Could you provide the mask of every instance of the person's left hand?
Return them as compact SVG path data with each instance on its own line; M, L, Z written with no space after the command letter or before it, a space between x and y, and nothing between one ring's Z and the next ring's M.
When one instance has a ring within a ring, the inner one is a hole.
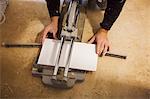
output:
M108 37L107 39L108 30L102 29L100 29L89 41L88 43L92 43L96 42L97 43L96 48L96 53L99 55L103 55L104 56L106 54L110 47Z

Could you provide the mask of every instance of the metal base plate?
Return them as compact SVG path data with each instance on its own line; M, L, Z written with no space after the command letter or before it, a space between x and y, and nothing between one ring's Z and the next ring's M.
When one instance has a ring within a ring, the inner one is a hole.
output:
M72 88L75 84L76 82L80 82L84 81L86 73L85 71L75 70L70 70L68 73L68 77L64 77L63 74L63 68L61 68L58 72L57 76L53 76L52 73L53 75L53 68L44 68L38 67L40 68L34 67L32 69L32 75L34 76L41 77L42 79L43 84L51 86L57 88Z

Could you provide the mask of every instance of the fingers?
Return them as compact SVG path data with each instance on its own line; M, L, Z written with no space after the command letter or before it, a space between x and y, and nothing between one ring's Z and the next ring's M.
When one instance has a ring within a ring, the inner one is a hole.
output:
M99 50L99 54L100 56L103 52L105 45L104 41L103 43L102 41L101 44L99 45L101 45Z
M94 42L96 40L97 43L96 49L96 53L99 55L103 55L104 56L107 52L109 49L109 45L107 39L106 41L104 40L98 40L97 41L95 36L94 36L87 42L90 44Z
M58 39L56 33L53 33L53 37L54 39Z
M100 54L101 43L98 43L97 41L96 52L99 56Z
M50 32L50 30L46 29L44 29L44 32L42 34L42 41L41 39L43 45L45 39L47 38L47 34L50 33L52 33L52 37L55 39L57 39L57 36L55 32Z
M43 33L42 38L41 42L42 40L42 45L47 37L47 33L49 33L49 31L45 30ZM56 33L52 33L52 35L54 39L58 39Z
M101 55L104 49L105 45L106 44L102 41L100 40L98 41L97 42L97 54L100 55Z
M109 52L109 45L107 44L105 44L105 47L103 51L103 55L104 57L107 52L108 50Z
M43 44L45 39L47 36L48 31L45 29L43 33L41 34L43 34L42 37L42 44Z
M90 44L92 44L95 40L95 36L94 36L87 42Z
M104 56L107 52L109 49L109 45L107 41L97 41L97 54L100 55Z

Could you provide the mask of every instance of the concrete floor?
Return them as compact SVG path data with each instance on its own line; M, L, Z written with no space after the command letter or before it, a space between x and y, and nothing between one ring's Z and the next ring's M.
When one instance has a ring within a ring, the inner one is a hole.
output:
M38 52L38 48L4 48L0 47L0 54L1 86L0 84L1 92L1 98L18 99L23 99L21 98L30 99L32 98L37 99L42 98L55 99L150 99L150 41L150 35L149 31L150 23L150 5L149 7L150 1L148 0L127 0L124 8L120 16L112 28L109 33L109 39L111 43L111 52L119 54L127 55L129 57L125 60L107 57L99 58L97 71L92 73L88 73L85 81L81 83L77 83L72 89L65 90L61 89L57 89L50 87L44 86L39 78L32 77L31 73L31 69L33 62L34 58ZM0 44L2 41L9 42L25 42L23 43L35 42L38 33L40 33L44 27L44 25L48 24L49 18L47 9L44 2L34 2L37 1L43 1L41 0L10 0L10 3L6 13L7 17L7 22L0 26ZM96 30L98 28L100 20L102 19L103 12L97 11L88 11L84 31L84 36L83 41L87 41L92 35L92 29Z

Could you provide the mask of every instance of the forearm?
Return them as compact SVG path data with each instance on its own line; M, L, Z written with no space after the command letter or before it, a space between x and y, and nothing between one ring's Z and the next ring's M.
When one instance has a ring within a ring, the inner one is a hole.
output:
M51 22L49 22L55 26L58 26L58 21L59 17L57 16L52 16L51 18Z
M102 28L106 30L110 30L110 29L112 26L114 22L115 22L119 15L126 0L108 0L107 3L107 7L105 11L104 18L101 24L100 24Z

